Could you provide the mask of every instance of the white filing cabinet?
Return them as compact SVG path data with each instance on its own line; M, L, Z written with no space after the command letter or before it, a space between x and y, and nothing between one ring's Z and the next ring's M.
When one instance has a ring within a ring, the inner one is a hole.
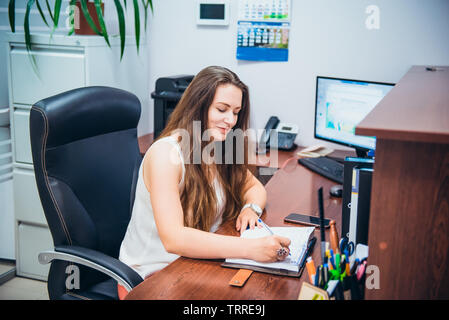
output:
M69 90L81 87L99 85L120 88L133 93L139 98L143 109L147 108L149 100L148 87L148 63L146 45L142 43L138 55L133 37L127 37L125 53L120 63L120 41L118 37L110 37L112 49L107 46L103 38L98 36L74 36L38 34L32 36L33 50L37 67L37 73L33 68L30 57L26 50L23 34L8 34L7 50L10 114L13 167L13 186L16 257L16 267L18 275L44 280L47 279L49 265L39 265L37 258L39 252L53 248L53 244L37 190L32 162L29 126L29 114L31 106L36 102L44 98Z
M15 260L14 220L12 188L12 154L9 113L9 107L2 107L0 110L0 259ZM0 273L0 279L2 276L1 271Z

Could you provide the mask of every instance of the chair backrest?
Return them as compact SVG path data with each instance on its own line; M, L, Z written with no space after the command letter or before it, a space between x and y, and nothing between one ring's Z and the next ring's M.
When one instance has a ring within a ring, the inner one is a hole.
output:
M30 114L30 130L32 153L37 186L45 214L55 246L62 245L76 245L100 251L110 256L118 258L120 246L130 219L138 170L142 159L139 150L137 138L137 126L140 116L140 103L136 96L123 90L106 87L87 87L69 91L40 101L33 105Z

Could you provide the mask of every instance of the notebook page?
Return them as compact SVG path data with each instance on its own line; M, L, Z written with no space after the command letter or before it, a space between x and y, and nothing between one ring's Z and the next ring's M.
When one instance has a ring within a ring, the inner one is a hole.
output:
M226 262L233 263L251 265L269 268L289 270L297 272L299 269L299 264L307 249L308 240L315 228L313 227L270 227L274 234L289 238L291 240L290 249L290 255L283 261L268 263L257 262L257 261L246 259L226 259ZM264 228L256 228L245 230L240 237L253 239L268 236L271 234Z

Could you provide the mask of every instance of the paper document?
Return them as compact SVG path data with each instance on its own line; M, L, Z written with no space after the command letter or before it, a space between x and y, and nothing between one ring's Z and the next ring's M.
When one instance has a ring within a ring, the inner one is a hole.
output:
M334 149L328 148L320 145L316 145L304 149L297 153L298 156L302 157L306 157L313 158L322 157L334 152Z
M299 270L299 265L303 257L306 252L309 239L315 228L313 227L271 227L270 229L277 235L289 238L291 240L290 249L290 255L283 261L268 263L263 263L247 259L226 259L227 263L243 264L245 265L258 266L266 268L280 269L298 272ZM271 235L267 229L255 227L253 230L249 229L244 231L241 236L243 238L251 238L249 239L259 238Z

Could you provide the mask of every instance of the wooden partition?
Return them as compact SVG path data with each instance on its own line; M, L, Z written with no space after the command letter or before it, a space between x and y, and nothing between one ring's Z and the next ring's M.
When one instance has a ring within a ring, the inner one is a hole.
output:
M369 255L368 264L379 267L380 289L366 289L366 299L449 299L449 67L436 67L430 70L423 66L413 66L390 92L356 128L356 134L376 136L377 140L370 213L369 238Z

